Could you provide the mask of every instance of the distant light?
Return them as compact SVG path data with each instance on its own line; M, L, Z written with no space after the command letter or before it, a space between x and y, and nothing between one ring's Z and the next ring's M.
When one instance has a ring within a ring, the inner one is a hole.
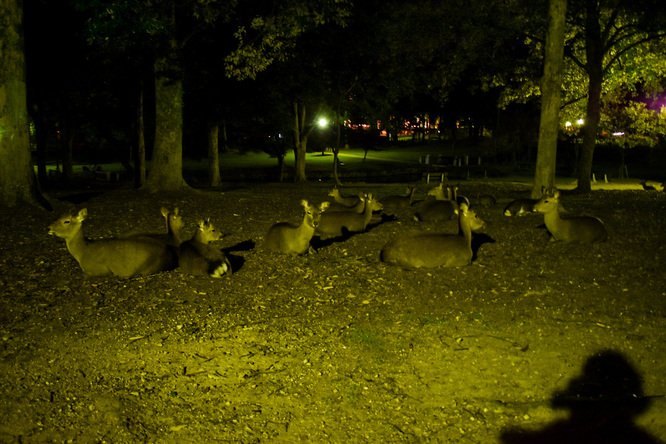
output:
M626 134L623 132L615 132L611 134L614 136L619 136L617 137L622 136Z
M317 123L320 128L326 128L328 125L328 121L327 119L322 117L322 118L319 119Z
M572 123L570 121L566 121L565 123L565 127L568 128L572 126Z
M577 122L578 125L583 125L584 123L584 119L580 118L582 119L578 119Z

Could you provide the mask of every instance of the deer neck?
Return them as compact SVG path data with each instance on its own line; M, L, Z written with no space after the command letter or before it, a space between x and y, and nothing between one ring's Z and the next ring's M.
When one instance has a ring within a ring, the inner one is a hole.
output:
M84 236L83 232L82 227L78 227L80 228L74 233L74 235L66 239L66 243L68 250L72 256L79 260L83 257L85 248L90 242Z
M313 218L306 214L301 224L298 228L298 233L304 236L313 235L315 230Z
M556 206L544 215L544 221L547 227L550 225L555 224L561 219L560 214L560 206L559 202Z
M206 244L208 243L205 238L204 232L200 229L199 230L198 228L193 237L193 241L198 242L196 243Z
M370 200L366 200L363 214L364 216L364 221L366 225L368 224L372 217L373 212L372 208L372 204Z
M464 239L467 246L471 251L471 245L472 233L469 222L468 222L466 217L461 211L461 215L459 217L459 235Z

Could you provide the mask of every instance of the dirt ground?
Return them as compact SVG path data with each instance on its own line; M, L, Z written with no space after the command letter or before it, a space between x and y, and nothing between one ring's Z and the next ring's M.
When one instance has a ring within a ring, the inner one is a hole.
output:
M437 225L414 222L409 211L395 220L375 218L367 232L342 240L316 243L318 253L304 256L278 256L263 251L262 240L271 223L302 220L301 198L316 203L325 200L330 184L232 184L216 190L150 195L123 188L97 194L94 189L54 193L55 213L26 207L0 213L0 334L0 443L135 443L412 442L666 442L666 296L665 247L666 193L605 190L582 196L566 195L562 198L569 212L597 215L604 220L610 236L606 243L587 245L548 242L542 214L505 218L502 209L512 198L529 196L525 186L498 181L461 183L460 191L472 199L480 193L492 193L500 200L495 207L477 209L485 224L473 265L455 269L406 270L379 262L380 247L400 233L430 230L456 232L455 222ZM48 225L70 208L89 209L84 231L91 238L108 237L134 230L159 232L164 229L159 207L179 207L186 223L184 237L190 237L199 218L210 218L226 235L218 244L226 250L236 273L222 279L188 276L179 270L130 279L86 278L60 238L47 235ZM404 191L404 185L355 185L344 192L370 191L379 197ZM421 185L416 194L422 199L429 186Z

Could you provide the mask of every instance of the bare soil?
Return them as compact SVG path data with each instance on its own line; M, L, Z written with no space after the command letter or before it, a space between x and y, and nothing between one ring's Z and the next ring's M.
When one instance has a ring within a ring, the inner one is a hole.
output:
M263 237L273 222L302 220L301 198L316 203L325 200L330 184L233 184L217 190L152 195L121 188L97 194L94 189L54 193L55 213L28 207L1 211L0 256L0 443L73 443L472 442L666 442L666 296L665 247L666 193L604 190L587 195L563 195L564 204L571 214L585 213L603 218L609 233L609 241L592 245L549 243L541 214L506 218L502 208L515 197L528 197L526 186L496 181L461 183L460 192L470 197L492 192L498 199L498 206L476 209L487 225L475 241L477 256L471 266L461 268L406 270L379 262L380 247L398 234L428 230L456 232L455 222L436 225L413 222L410 211L394 220L376 217L367 232L344 239L314 243L318 253L304 256L278 256L262 250ZM47 235L47 225L71 208L89 210L84 229L89 238L108 237L131 231L164 231L159 206L180 207L186 223L185 237L190 237L198 220L207 217L227 235L217 243L227 252L236 273L222 279L188 276L178 270L129 279L85 277L61 239ZM402 193L405 184L359 185L345 189L348 194L366 190L379 196ZM419 186L418 197L423 198L428 186Z

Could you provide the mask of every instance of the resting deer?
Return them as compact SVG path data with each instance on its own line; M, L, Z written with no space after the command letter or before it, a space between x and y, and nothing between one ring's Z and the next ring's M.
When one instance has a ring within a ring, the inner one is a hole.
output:
M372 193L361 198L365 205L364 212L360 214L356 213L334 212L333 213L325 212L321 215L321 219L319 224L316 228L316 234L329 237L340 236L356 232L364 232L371 219L373 211L378 211L383 209L382 205L372 197Z
M183 272L194 275L207 275L214 278L222 277L225 274L232 274L231 266L228 260L224 254L218 247L211 245L211 242L218 240L223 236L215 228L209 220L199 222L197 230L191 239L182 243L179 248L179 266Z
M538 199L520 198L521 199L516 199L511 202L505 207L504 212L504 216L523 216L529 214L533 212L534 205L538 202Z
M273 252L303 254L310 251L310 242L320 221L322 213L328 208L330 202L323 202L318 207L309 204L305 199L300 202L305 212L303 220L301 224L297 226L292 225L286 222L281 222L271 226L265 238L264 245L266 249Z
M391 195L383 197L380 201L383 206L383 210L384 214L393 215L402 211L410 207L412 203L414 194L416 187L407 187L404 195Z
M177 252L174 247L163 242L141 237L120 239L116 238L93 240L86 239L83 233L82 223L87 217L87 209L82 209L75 215L65 215L50 225L48 233L65 239L69 251L86 274L94 276L105 276L112 275L122 277L130 277L138 275L146 275L176 268L177 264Z
M424 222L434 222L454 220L457 216L458 204L452 200L452 187L446 187L446 192L442 181L437 187L435 187L428 192L428 198L418 206L414 216L416 220Z
M462 203L458 212L459 230L458 234L423 233L407 236L398 237L383 247L380 258L384 262L398 265L408 268L456 267L469 265L473 257L473 252L471 246L472 232L482 229L485 223L467 205Z
M166 233L134 233L118 236L125 239L138 239L142 238L146 239L150 239L166 243L177 248L181 242L181 236L180 232L184 225L182 217L179 213L179 209L176 207L172 213L166 207L161 207L160 211L166 222Z
M588 216L582 216L566 218L562 218L560 214L560 192L556 190L550 194L545 187L542 188L543 196L534 206L534 212L544 213L544 220L546 227L550 233L552 241L576 242L587 243L601 242L607 240L607 233L603 222L599 218Z
M359 196L342 196L338 188L334 188L329 191L328 196L334 198L335 203L341 205L349 207L355 206L361 200Z

